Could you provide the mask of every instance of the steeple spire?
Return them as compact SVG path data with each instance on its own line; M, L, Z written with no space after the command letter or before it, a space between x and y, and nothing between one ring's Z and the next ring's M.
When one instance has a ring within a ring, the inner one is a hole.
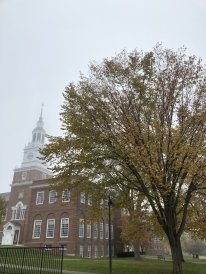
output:
M42 116L43 112L43 108L44 104L42 102L42 105L40 106L42 106L40 115L39 119L38 123L39 122L43 123L43 117Z

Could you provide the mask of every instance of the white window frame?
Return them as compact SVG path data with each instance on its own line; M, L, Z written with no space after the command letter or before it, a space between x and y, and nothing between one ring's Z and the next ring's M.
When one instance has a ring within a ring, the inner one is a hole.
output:
M88 224L87 225L87 238L91 238L91 223L90 223Z
M46 238L54 238L55 224L55 219L47 219L47 225L46 234ZM52 233L53 235L52 236L48 236L49 229L52 229L50 228L49 227L50 224L48 223L52 221L53 223Z
M52 189L49 193L49 204L55 203L57 199L57 192L53 190Z
M62 202L70 202L70 191L67 189L65 189L62 193Z
M79 255L80 253L80 257L84 257L84 245L80 244L80 250L79 248L80 252Z
M21 202L19 202L16 204L17 205L11 208L12 210L12 215L11 220L23 220L25 216L25 211L27 207L28 206L23 205L23 203Z
M94 248L94 258L98 258L98 245L95 245Z
M109 225L107 224L105 224L105 239L109 239Z
M86 193L82 192L80 194L80 202L85 204L85 194Z
M98 224L96 221L93 226L93 235L96 240L98 237Z
M103 222L100 222L100 239L103 239L104 237L104 231Z
M91 245L90 243L87 247L87 258L91 258Z
M92 196L90 195L88 195L88 205L91 206L92 206Z
M37 192L36 203L36 205L43 204L44 202L44 191L40 191L42 192ZM42 198L41 199L40 194L42 194Z
M109 244L107 244L107 252L106 256L109 257Z
M104 257L104 245L101 245L100 248L100 256L103 257Z
M22 172L22 180L26 180L27 178L27 172Z
M111 224L111 239L114 239L114 233L113 224Z
M34 220L33 231L32 238L35 239L42 237L41 236L41 230L42 220ZM35 236L35 233L38 229L38 225L37 227L36 223L39 222L39 232L38 236Z
M60 244L59 246L59 250L67 250L67 244Z
M84 219L79 219L79 223L80 221L79 226L79 238L84 238Z
M67 238L69 234L69 218L62 218L61 221L60 234L60 238ZM65 233L65 231L64 232L65 228L63 228L63 225L66 225L62 223L65 221L63 220L67 220L67 225L66 223L67 227L67 235L61 235ZM62 233L63 231L64 233Z

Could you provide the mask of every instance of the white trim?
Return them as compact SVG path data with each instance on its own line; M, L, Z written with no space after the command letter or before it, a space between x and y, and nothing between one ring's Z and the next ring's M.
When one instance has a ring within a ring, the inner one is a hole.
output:
M33 231L32 235L32 239L39 239L41 236L41 230L42 220L34 220ZM34 237L34 233L35 225L36 222L40 222L40 228L39 237Z
M45 188L47 188L51 185L47 184L42 184L44 185L36 185L29 187L32 189Z
M44 203L44 191L37 192L37 195L36 195L36 205L39 205ZM40 203L40 202L38 202L38 195L39 193L43 193L43 201ZM38 203L37 202L38 202Z
M9 185L12 187L17 187L21 186L32 185L33 183L33 181L26 181L28 182L14 183Z
M57 192L55 190L51 190L50 192L49 190L49 204L53 204L56 203L57 199ZM51 201L51 193L52 193L55 192L55 197L52 196L52 198L56 201Z
M54 238L55 224L55 219L47 219L47 225L46 234L46 238ZM54 223L53 232L53 236L52 237L48 236L47 237L48 229L48 222L50 221L54 221L53 225Z
M60 238L67 238L69 234L69 218L61 218L60 231ZM67 236L63 236L61 235L62 229L62 224L63 220L66 220L64 219L68 220L68 227Z

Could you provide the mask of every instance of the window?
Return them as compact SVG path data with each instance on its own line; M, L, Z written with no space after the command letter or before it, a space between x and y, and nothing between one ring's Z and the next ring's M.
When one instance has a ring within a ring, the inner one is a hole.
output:
M40 192L37 192L36 204L43 204L44 200L44 191Z
M52 245L45 245L45 250L49 250L48 251L52 249Z
M47 225L46 238L53 238L54 237L54 233L55 221L54 219L48 219L47 221Z
M67 218L63 218L62 217L61 222L60 237L68 237L69 225L69 219Z
M67 250L67 245L65 244L60 244L59 246L59 250Z
M107 245L107 252L106 256L109 257L109 245Z
M38 133L37 136L37 141L41 141L41 133Z
M100 223L100 239L103 239L103 223Z
M80 257L84 257L84 245L80 245Z
M91 238L91 223L89 224L87 224L87 238Z
M33 142L35 142L36 138L36 133L34 133L33 136Z
M89 258L91 258L91 245L88 245L88 249L87 256Z
M33 238L40 238L41 231L41 227L42 221L40 220L36 220L34 221L33 234Z
M49 196L49 201L50 205L51 203L55 203L57 198L57 192L55 191L50 191Z
M46 174L44 173L42 173L42 180L45 180L46 178Z
M88 195L88 205L90 205L91 207L92 203L92 199L91 195Z
M104 245L101 245L100 254L101 257L104 257Z
M81 203L85 203L85 194L86 193L82 192L80 194L80 201Z
M94 248L94 257L97 258L98 256L98 245L95 245Z
M109 225L107 223L105 226L105 239L108 239L109 237Z
M21 201L20 203L19 201L16 206L12 207L12 215L11 219L14 220L20 220L24 219L26 207L28 206L24 206Z
M79 225L79 237L82 238L84 237L84 219L80 219L79 222L80 222Z
M113 239L114 238L114 234L113 225L111 225L111 239Z
M67 189L65 189L62 193L62 202L69 202L70 200L70 191Z
M26 180L27 176L27 172L22 172L22 180Z
M94 224L94 238L98 238L98 225L96 221Z

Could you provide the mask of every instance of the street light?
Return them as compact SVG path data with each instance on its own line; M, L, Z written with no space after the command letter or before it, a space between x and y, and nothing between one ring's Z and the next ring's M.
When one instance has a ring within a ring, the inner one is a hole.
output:
M111 199L110 198L110 194L108 197L109 216L109 264L110 274L112 274L112 251L111 236L111 217L110 210L110 206L114 205Z

